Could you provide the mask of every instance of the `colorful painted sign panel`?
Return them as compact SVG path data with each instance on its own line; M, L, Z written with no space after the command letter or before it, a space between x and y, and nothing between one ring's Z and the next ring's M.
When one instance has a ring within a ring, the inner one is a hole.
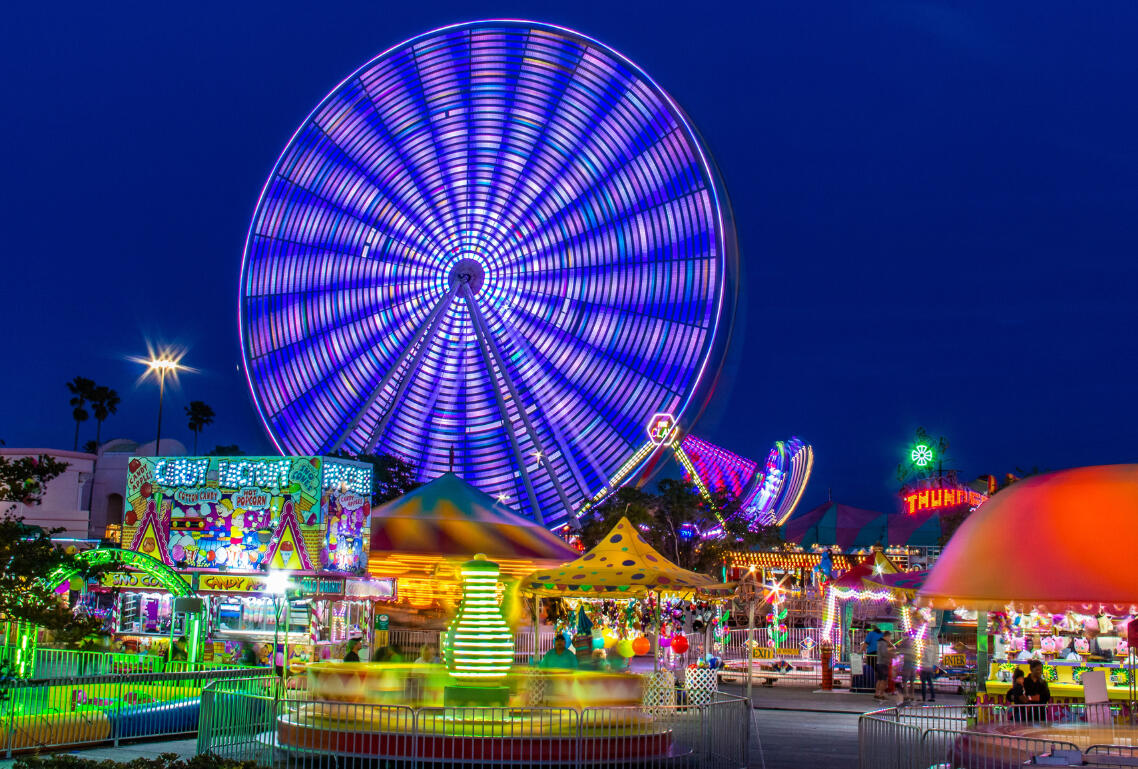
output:
M124 545L176 567L190 569L222 569L240 572L277 569L353 573L365 567L362 537L370 522L371 467L356 463L313 457L133 457L129 463L123 537Z

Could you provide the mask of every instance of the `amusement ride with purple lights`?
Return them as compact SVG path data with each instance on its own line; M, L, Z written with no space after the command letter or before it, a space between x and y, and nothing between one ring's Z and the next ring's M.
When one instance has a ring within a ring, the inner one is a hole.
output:
M708 396L723 355L734 302L735 236L726 195L707 150L681 108L637 66L605 45L571 30L530 21L478 21L431 31L379 54L336 87L297 128L266 182L248 233L242 268L239 323L247 378L261 418L282 454L387 453L407 457L423 481L450 470L535 520L553 528L570 521L645 464L644 427L658 413L688 427Z

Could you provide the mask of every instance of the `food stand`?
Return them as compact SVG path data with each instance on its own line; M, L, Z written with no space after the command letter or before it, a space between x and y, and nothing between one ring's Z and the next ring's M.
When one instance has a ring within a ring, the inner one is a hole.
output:
M1032 656L1044 661L1044 675L1056 700L1083 701L1082 678L1087 670L1104 670L1110 701L1129 700L1133 668L1125 656L1128 649L1123 631L1134 616L1138 598L1131 561L1103 549L1105 531L1112 541L1131 542L1138 533L1138 464L1078 468L1020 480L982 504L958 529L917 594L919 603L936 608L977 610L978 635L979 702L999 703L1010 686L1010 671L1017 667L1026 670ZM1060 659L1072 644L1076 648L1071 660Z
M287 652L290 668L331 655L330 603L346 598L345 581L363 573L370 522L371 466L339 458L312 457L133 457L129 459L123 532L124 549L142 554L178 573L207 604L206 660L229 660L243 642L251 643L265 661ZM178 620L161 594L151 590L119 590L115 635L120 643L131 643L131 634L170 633L170 625ZM274 574L287 590L270 589Z

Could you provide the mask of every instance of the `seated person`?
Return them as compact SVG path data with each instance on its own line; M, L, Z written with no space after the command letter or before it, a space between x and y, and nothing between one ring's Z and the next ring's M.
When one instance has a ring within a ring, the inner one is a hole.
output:
M540 669L565 669L576 670L578 666L576 654L568 650L564 635L558 634L554 640L554 647L545 653L540 662Z
M440 660L439 656L435 648L434 644L426 643L421 646L419 655L414 662L416 664L439 664Z

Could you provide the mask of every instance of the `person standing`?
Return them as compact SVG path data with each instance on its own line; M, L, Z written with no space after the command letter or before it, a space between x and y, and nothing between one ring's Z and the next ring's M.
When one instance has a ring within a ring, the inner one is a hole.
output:
M939 645L939 636L930 639L924 646L921 657L920 679L922 700L932 702L936 702L934 683L935 673L940 660Z
M1031 705L1046 706L1051 699L1048 683L1043 679L1043 663L1038 660L1032 660L1029 664L1029 675L1024 679L1023 688L1026 704ZM1040 719L1045 709L1041 707L1031 708L1030 719L1035 720Z
M1025 678L1022 669L1016 668L1013 673L1012 678L1012 686L1006 694L1005 699L1008 705L1023 705L1026 700L1024 685ZM1023 709L1019 707L1009 708L1010 716L1012 721L1023 721Z
M895 649L892 643L890 631L885 631L877 643L876 664L876 676L875 699L880 701L885 699L888 684L892 675L892 666L895 654Z
M865 655L865 666L863 670L873 670L876 681L877 651L877 646L882 636L882 633L877 625L872 625L865 636L862 650Z
M361 643L361 638L351 638L347 641L346 648L346 652L343 658L343 662L350 663L356 663L360 662L359 650Z

